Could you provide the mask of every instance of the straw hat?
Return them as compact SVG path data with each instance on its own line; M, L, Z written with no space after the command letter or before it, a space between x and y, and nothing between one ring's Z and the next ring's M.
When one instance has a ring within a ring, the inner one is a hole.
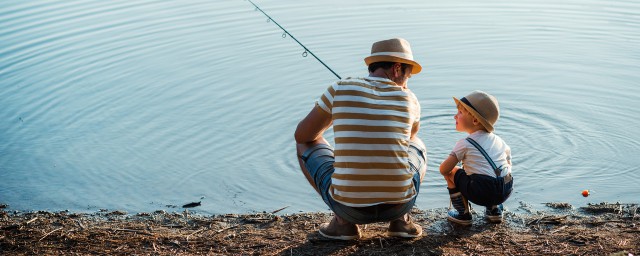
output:
M367 66L368 66L372 63L379 62L396 62L409 64L413 66L412 70L412 74L416 74L420 72L422 68L421 65L414 61L412 52L408 41L402 38L395 38L376 42L372 46L371 55L364 59Z
M472 93L460 99L453 97L453 98L456 103L461 105L472 114L475 118L479 120L482 125L486 128L488 132L493 132L495 123L496 123L499 117L499 105L497 99L493 96L484 92L480 91L473 91Z

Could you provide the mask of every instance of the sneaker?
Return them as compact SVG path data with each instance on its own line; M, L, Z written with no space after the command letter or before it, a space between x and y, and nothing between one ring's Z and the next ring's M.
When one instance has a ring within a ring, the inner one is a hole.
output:
M503 219L503 208L502 204L499 205L490 207L486 207L485 212L485 216L487 220L491 223L501 223Z
M451 205L454 208L448 212L448 220L461 225L468 226L472 224L472 216L470 212L470 207L467 199L466 199L460 192L450 194ZM449 192L451 193L451 188Z
M454 209L448 212L448 220L455 223L465 226L468 226L472 224L472 216L470 212L466 212L462 213Z
M319 228L319 232L323 237L331 239L344 240L355 240L360 238L361 236L359 228L356 224L349 223L343 220L346 224L339 224L337 218L340 217L334 216L330 223L325 223L321 224Z
M388 228L387 235L393 237L410 238L414 238L422 236L422 227L419 225L412 222L409 214L406 214L402 217L391 221Z

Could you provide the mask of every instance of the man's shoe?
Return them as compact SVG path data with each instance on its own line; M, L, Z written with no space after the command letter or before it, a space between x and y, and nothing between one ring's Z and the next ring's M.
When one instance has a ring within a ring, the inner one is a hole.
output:
M486 207L485 212L486 219L491 223L501 223L503 220L503 208L502 204L499 205L490 207Z
M470 212L467 212L461 213L457 210L453 209L448 212L448 220L455 223L465 226L468 226L472 224L472 216Z
M361 236L359 228L356 224L349 223L343 224L338 223L337 216L334 216L330 223L325 223L321 224L319 228L319 232L323 237L331 239L344 240L355 240L360 238Z
M404 214L401 218L394 220L390 221L387 233L388 236L396 237L409 238L414 238L422 236L422 227L419 225L412 222L409 214Z

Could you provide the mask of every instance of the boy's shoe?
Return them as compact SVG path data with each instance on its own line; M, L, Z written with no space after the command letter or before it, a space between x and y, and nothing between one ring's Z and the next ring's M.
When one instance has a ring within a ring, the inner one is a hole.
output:
M499 205L490 207L486 207L485 212L486 219L491 223L501 223L503 219L503 208L502 204Z
M361 236L359 227L355 224L349 223L343 224L339 224L336 216L334 216L330 222L321 224L319 228L319 232L323 237L331 239L344 240L355 240L360 238Z
M455 223L462 225L467 226L472 224L472 218L468 201L460 192L459 192L450 194L451 204L454 208L448 212L448 220ZM451 189L450 192L451 193Z
M472 216L470 212L466 212L462 213L454 209L453 209L448 212L448 220L455 223L466 226L468 226L472 224Z
M397 237L407 238L411 238L420 237L422 234L422 227L419 225L412 222L409 214L404 214L401 218L394 220L390 221L387 233L388 236Z

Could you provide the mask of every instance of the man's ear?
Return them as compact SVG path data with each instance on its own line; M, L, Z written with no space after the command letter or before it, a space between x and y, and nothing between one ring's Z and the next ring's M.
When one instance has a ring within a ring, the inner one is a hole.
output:
M401 75L403 70L402 69L402 65L399 63L395 63L393 66L393 70L396 76L400 76Z

